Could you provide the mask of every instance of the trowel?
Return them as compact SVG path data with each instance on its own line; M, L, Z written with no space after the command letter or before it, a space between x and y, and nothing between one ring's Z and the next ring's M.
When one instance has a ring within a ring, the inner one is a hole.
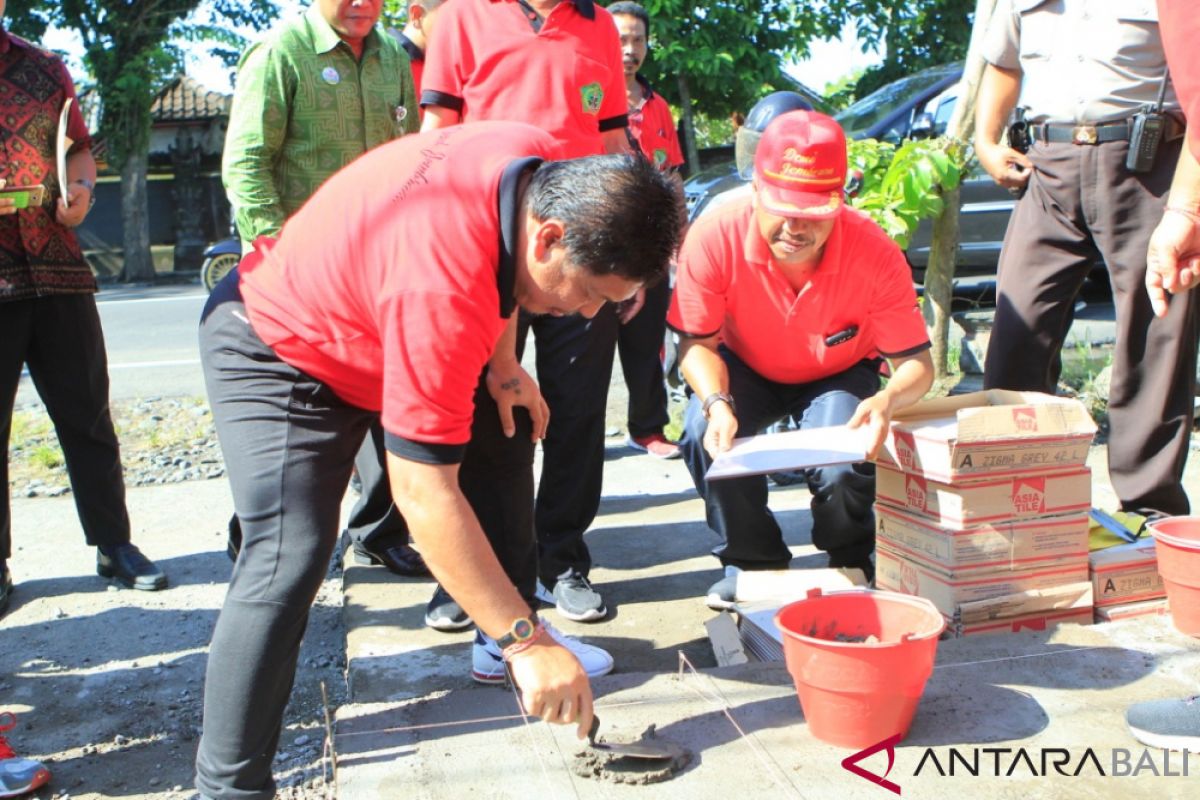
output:
M664 742L641 741L630 743L612 743L595 741L599 728L600 722L598 715L594 715L592 723L588 733L589 746L595 750L610 753L617 756L651 760L669 760L677 756L677 749L671 745Z

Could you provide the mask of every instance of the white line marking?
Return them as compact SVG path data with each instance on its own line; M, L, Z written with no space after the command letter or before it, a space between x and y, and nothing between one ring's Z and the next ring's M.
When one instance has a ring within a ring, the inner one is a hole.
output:
M169 302L206 300L207 294L199 293L194 294L165 297L110 299L97 298L97 305L139 304L142 303L158 303Z

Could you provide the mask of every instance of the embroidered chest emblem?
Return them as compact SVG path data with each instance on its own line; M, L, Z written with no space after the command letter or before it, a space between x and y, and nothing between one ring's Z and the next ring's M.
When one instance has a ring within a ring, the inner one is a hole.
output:
M580 91L583 111L589 114L598 115L604 98L604 92L599 82L594 82L581 87Z

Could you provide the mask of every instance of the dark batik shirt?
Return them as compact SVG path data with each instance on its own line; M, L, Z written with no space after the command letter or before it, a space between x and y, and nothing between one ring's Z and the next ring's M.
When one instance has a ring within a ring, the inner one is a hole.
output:
M43 295L93 293L97 285L73 232L55 221L55 209L60 192L55 155L58 121L66 99L75 97L75 88L66 67L58 57L0 29L0 175L10 187L43 184L47 187L44 205L20 210L14 214L0 216L0 302L24 299ZM76 100L69 114L68 137L76 140L69 153L91 147L91 139Z

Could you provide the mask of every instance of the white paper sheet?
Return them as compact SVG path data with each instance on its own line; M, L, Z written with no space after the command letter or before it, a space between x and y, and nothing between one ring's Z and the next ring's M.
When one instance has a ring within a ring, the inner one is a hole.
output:
M75 142L67 136L69 112L74 98L67 98L60 114L56 142L56 147L58 178L63 203L68 205L68 181L66 169L67 152Z
M735 439L732 448L716 458L705 475L711 480L865 461L867 428L850 429L843 425L830 427L788 431Z

